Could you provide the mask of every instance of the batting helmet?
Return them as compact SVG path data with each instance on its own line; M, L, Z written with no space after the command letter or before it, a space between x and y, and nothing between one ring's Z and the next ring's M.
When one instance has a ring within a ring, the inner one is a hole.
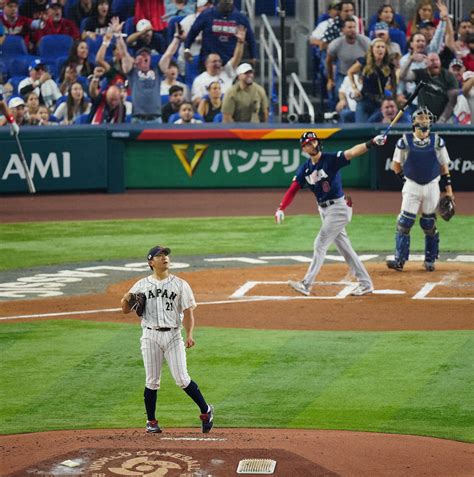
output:
M316 133L312 131L306 131L301 135L300 139L300 143L301 147L303 147L311 142L315 140L319 141L318 142L317 150L320 151L322 150L321 140L317 137Z
M300 138L300 144L302 147L314 140L318 140L316 133L312 131L307 131L303 133Z

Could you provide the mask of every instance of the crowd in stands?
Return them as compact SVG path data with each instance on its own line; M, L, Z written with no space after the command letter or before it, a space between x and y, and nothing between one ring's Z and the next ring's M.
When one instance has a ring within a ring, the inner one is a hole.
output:
M325 99L331 120L344 123L377 122L389 123L421 81L426 84L401 121L410 120L409 113L419 106L426 106L435 116L438 123L471 124L474 114L474 11L454 25L444 0L437 0L435 4L430 0L419 0L411 17L408 21L389 4L382 4L365 27L354 13L354 4L350 1L329 2L327 12L320 16L316 26L309 39L313 54L316 78L319 82L321 96Z
M160 123L191 124L204 122L267 121L269 104L263 89L254 82L254 69L257 53L255 38L247 17L237 10L233 0L101 0L4 0L0 2L0 70L2 77L3 99L12 113L0 119L0 125L14 120L18 125L54 125L118 123ZM241 63L247 46L248 63ZM227 102L226 94L233 95Z
M266 122L269 118L270 103L264 89L255 82L257 46L248 18L237 9L233 0L0 0L0 70L4 101L11 110L11 117L20 125L54 125L120 123ZM382 4L366 25L356 12L352 1L330 1L327 12L320 16L309 40L316 65L315 74L319 81L326 111L334 111L340 122L389 122L420 81L427 83L412 107L427 106L440 122L470 124L474 109L474 12L454 25L444 1L419 0L412 17L406 19L389 4ZM0 125L10 122L9 117L0 117Z

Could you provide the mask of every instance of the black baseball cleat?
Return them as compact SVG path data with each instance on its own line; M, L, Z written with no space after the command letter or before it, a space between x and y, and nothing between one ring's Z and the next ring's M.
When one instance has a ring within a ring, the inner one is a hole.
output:
M386 264L389 269L392 269L398 271L403 271L403 266L404 266L403 262L395 260L389 260L385 262L387 263Z
M211 430L214 424L214 409L212 405L209 405L209 409L208 412L200 415L200 418L202 422L202 432L205 433L209 433Z
M434 262L429 262L425 261L424 263L424 267L426 271L431 272L435 271L435 266Z
M147 421L146 426L146 431L149 433L162 433L162 431L158 424L158 421L156 420L150 420L152 421Z

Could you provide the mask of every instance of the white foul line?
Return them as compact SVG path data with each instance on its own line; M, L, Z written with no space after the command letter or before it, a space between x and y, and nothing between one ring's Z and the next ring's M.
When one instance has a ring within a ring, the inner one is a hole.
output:
M267 296L261 297L258 296L241 299L202 302L197 303L198 306L228 304L238 304L252 302L269 301L276 301L305 300L312 299L316 300L325 299L334 299L334 297L321 297L313 296L315 297L299 296L290 297L284 296ZM69 312L47 313L41 314L19 315L3 317L0 317L0 321L19 319L42 318L88 314L122 312L121 308L110 308L108 309L86 310Z

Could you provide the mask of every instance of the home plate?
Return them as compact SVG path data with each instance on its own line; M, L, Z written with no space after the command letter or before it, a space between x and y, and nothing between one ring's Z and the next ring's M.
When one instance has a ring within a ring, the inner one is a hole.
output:
M399 295L404 294L407 292L400 290L385 289L381 289L379 290L375 290L374 289L373 294L390 295Z

